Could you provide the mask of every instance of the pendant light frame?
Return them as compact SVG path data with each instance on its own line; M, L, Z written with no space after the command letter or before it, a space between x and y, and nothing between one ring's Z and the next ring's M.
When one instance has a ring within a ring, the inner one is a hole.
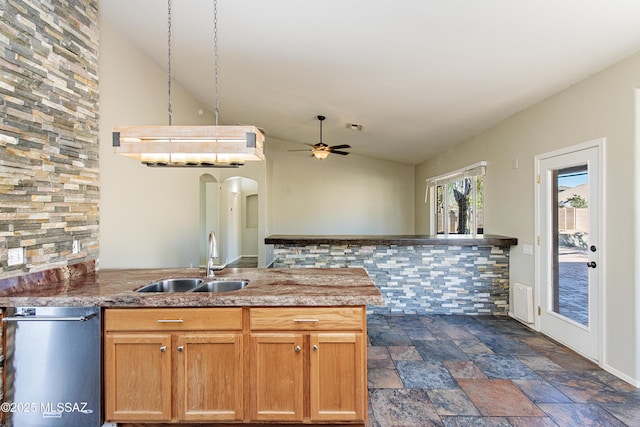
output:
M215 82L215 126L172 125L172 116L171 39L172 21L171 0L168 0L168 62L167 66L168 106L169 125L159 126L115 126L112 132L114 152L140 161L148 166L191 167L237 167L248 161L264 161L264 135L256 126L218 126L219 107L218 94L218 57L217 34L217 0L214 0L214 42Z

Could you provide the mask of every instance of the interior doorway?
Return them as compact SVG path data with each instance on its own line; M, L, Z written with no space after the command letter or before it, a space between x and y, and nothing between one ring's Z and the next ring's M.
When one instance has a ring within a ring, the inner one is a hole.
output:
M208 236L210 231L214 231L216 235L219 258L217 262L231 267L254 268L258 266L259 244L258 232L259 220L259 205L258 182L249 178L237 176L228 178L221 182L209 174L204 174L200 178L200 267L206 266L208 251Z

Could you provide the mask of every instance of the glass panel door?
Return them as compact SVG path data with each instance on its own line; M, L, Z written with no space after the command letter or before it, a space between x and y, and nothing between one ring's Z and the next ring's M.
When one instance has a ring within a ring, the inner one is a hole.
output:
M600 326L600 261L599 257L601 188L600 181L601 147L598 141L537 157L538 187L536 194L536 208L538 212L537 234L539 246L536 281L539 291L539 326L541 331L591 359L599 360L601 331Z
M580 324L588 327L589 315L588 264L587 246L589 239L589 219L588 164L558 169L552 171L555 201L555 216L553 220L554 229L553 240L553 267L552 308L554 312Z

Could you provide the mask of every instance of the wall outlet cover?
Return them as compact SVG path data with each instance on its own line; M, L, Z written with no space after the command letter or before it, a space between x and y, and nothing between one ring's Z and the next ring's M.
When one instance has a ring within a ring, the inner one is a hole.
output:
M12 248L8 250L8 258L7 262L8 266L12 266L17 265L24 264L24 249L23 247L19 247L17 248Z

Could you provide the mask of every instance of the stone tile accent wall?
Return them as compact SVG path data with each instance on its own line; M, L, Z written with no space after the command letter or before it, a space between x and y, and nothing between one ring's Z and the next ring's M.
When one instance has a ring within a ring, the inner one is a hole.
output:
M487 314L508 315L509 269L509 248L490 246L386 246L328 245L301 246L274 245L275 262L273 268L311 267L324 268L349 267L364 267L380 290L386 303L386 307L368 307L369 312L382 313L455 314Z
M98 158L98 59L99 45L98 0L0 0L0 278L11 277L98 258L99 179ZM7 265L8 248L26 247L26 264L11 267ZM72 254L72 240L79 240L80 253Z

